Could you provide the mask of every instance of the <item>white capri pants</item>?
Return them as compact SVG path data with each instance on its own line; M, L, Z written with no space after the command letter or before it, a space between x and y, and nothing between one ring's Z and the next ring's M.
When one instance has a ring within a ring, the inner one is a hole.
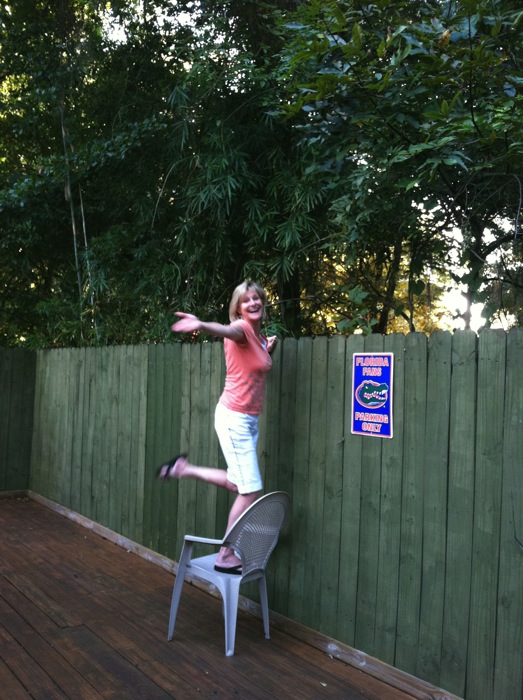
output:
M215 414L215 428L227 466L227 476L230 482L237 486L239 494L245 495L262 490L263 484L257 458L258 424L258 416L230 410L219 402L216 407Z

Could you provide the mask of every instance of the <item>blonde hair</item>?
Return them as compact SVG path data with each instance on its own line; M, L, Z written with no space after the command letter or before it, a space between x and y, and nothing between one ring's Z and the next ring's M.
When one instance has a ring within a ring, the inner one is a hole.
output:
M231 323L241 318L239 311L239 307L242 300L248 291L252 290L258 294L263 305L263 311L265 314L265 307L267 300L266 293L259 283L251 281L245 281L237 286L232 295L229 307L229 318Z

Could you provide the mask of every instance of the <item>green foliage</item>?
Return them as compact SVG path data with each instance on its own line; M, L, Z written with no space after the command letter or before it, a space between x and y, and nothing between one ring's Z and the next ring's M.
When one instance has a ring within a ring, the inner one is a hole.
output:
M180 271L173 260L166 228L159 226L158 192L162 169L170 166L165 151L165 135L172 123L164 99L174 75L157 57L168 52L168 42L151 24L145 32L138 21L128 42L110 46L101 34L95 31L90 45L85 42L91 27L87 22L77 37L67 33L69 47L76 41L75 60L63 68L58 60L54 73L52 59L61 44L41 43L35 56L21 51L5 91L10 99L7 117L2 124L4 141L9 141L9 132L14 134L12 155L6 161L4 186L1 193L3 254L1 266L7 272L16 251L24 260L25 279L19 281L34 324L28 326L12 301L13 317L4 336L8 343L24 341L34 345L127 342L167 337L169 324L165 319L172 295L180 281ZM31 108L34 95L45 94L55 98L55 103L43 105L41 111L50 124L51 139L32 130ZM31 26L36 39L56 35L60 28L56 17L44 15L36 6ZM13 25L25 37L29 32L21 17ZM13 300L12 284L6 284L0 293ZM80 75L77 84L70 79L72 71ZM40 87L41 81L53 84L47 91ZM9 90L11 84L26 86L18 91ZM13 51L6 50L2 57L12 59ZM36 70L36 65L48 66L46 71ZM35 333L32 326L36 326L44 332Z
M335 0L275 3L254 1L113 3L98 2L37 3L24 0L0 7L0 87L4 104L0 124L0 300L3 309L0 344L48 346L166 341L174 311L180 308L225 322L231 288L245 276L258 278L270 290L270 327L295 335L431 327L436 301L451 276L466 287L468 300L483 300L494 313L507 304L517 322L521 273L521 182L523 143L519 118L522 96L521 13L511 1L476 0L460 3L379 0L373 5ZM120 33L108 33L109 19Z
M471 300L478 297L487 275L487 255L502 249L508 238L500 223L511 222L514 241L520 234L521 185L518 174L522 172L523 152L520 123L522 38L517 29L522 17L513 3L482 1L463 3L419 2L383 2L368 5L345 2L309 2L301 5L294 22L287 27L295 35L282 54L290 99L282 107L303 134L303 140L315 145L319 154L312 167L330 174L345 192L332 205L338 225L343 228L348 246L378 250L401 235L404 256L416 239L424 245L415 258L410 250L410 278L439 269L447 263L453 228L461 231L463 239L461 262L466 271L461 281L468 285ZM409 284L412 294L422 288L420 278ZM376 235L376 222L382 226Z
M125 28L125 41L116 41L100 31L103 13L81 14L81 4L71 6L71 21L62 37L58 19L35 5L12 15L13 43L1 55L11 62L17 45L17 60L6 67L7 119L0 124L2 141L14 134L0 189L0 228L4 242L0 263L7 279L14 254L25 259L16 299L7 283L0 293L11 299L12 317L4 319L3 342L36 346L162 341L168 338L173 312L179 307L226 321L230 289L245 276L258 276L277 295L289 299L288 304L275 306L272 321L299 335L308 323L299 312L300 276L307 267L326 222L324 192L315 185L316 176L305 173L293 128L268 114L280 91L274 75L275 54L281 47L281 31L276 24L278 14L270 4L247 2L192 6L192 23L182 25L171 3L151 3L142 15L129 6L111 5L115 21ZM47 128L35 134L31 107L37 95L47 96L40 106ZM67 41L66 59L58 59L61 38ZM25 50L23 40L37 45L34 55ZM18 314L21 305L27 305L27 314Z

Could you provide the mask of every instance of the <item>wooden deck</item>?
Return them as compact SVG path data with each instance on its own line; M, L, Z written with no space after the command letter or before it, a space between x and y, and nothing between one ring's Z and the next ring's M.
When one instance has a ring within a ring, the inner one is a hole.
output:
M193 585L185 585L173 642L165 641L173 575L167 569L104 538L97 533L29 498L0 499L0 696L13 700L69 698L76 700L142 698L148 700L172 698L244 698L250 700L276 698L366 700L444 699L453 697L392 669L388 678L363 655L355 653L356 665L335 658L344 648L334 643L323 651L307 642L304 628L297 636L291 632L301 629L278 615L271 620L271 641L264 639L261 621L247 610L239 613L235 657L224 657L224 634L219 600ZM358 658L367 671L357 668Z

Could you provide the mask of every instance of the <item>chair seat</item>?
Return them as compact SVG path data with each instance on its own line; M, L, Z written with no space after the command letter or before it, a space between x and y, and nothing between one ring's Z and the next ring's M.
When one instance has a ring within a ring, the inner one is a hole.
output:
M223 576L227 576L241 584L256 580L264 575L263 570L251 571L245 576L237 574L226 574L223 572L219 572L214 569L218 554L214 553L196 558L190 560L186 570L187 574L201 578L208 581L211 581L216 578L221 580Z

